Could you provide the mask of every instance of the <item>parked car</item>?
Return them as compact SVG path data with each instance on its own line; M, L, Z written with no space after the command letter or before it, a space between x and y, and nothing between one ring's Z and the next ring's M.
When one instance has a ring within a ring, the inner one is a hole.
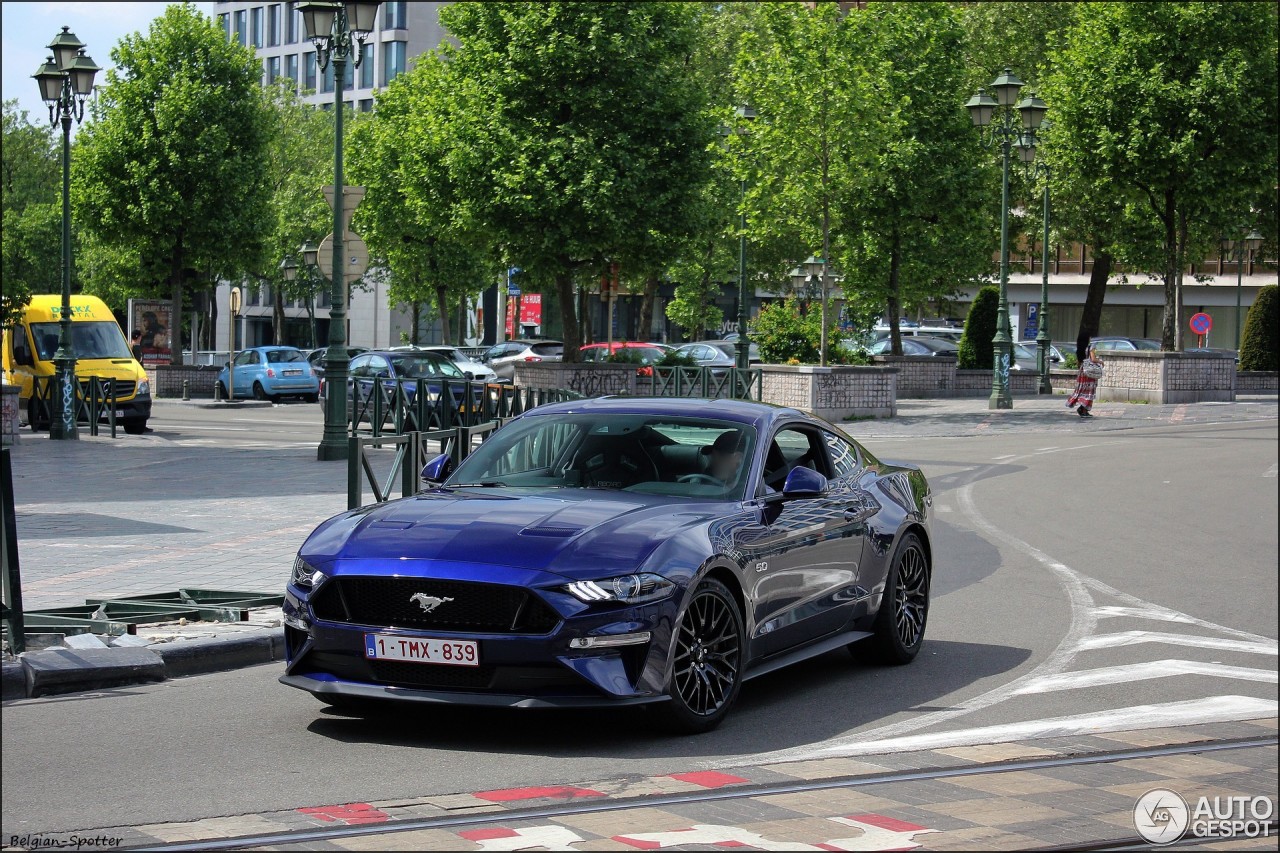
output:
M958 343L963 334L963 328L957 327L929 326L916 326L900 326L900 333L902 337L913 336L925 336L941 338ZM887 339L892 335L889 326L878 326L872 329L872 336L875 341Z
M483 382L494 382L499 380L495 371L487 365L473 360L464 355L458 348L446 345L430 345L420 348L421 351L434 352L449 359L469 378Z
M1038 346L1034 339L1023 340L1015 343L1015 360L1026 366L1019 369L1025 369L1036 370L1037 366ZM1051 342L1048 348L1049 366L1051 370L1064 367L1064 358L1062 352Z
M1189 347L1184 350L1190 353L1198 353L1215 354L1224 357L1231 357L1238 365L1239 361L1239 354L1237 350L1226 348L1200 347Z
M563 343L555 340L511 340L493 345L483 355L480 360L491 368L500 379L514 380L515 363L545 361L554 362L561 361L563 354Z
M449 386L455 407L463 404L463 385L469 378L449 359L435 352L407 350L376 350L363 353L352 359L348 379L348 416L352 413L356 400L368 400L373 393L376 383L380 383L389 400L398 385L402 387L404 396L412 403L421 380L425 389L433 398L443 392L445 379L455 384ZM480 405L484 388L477 383L472 390L472 405ZM370 417L370 410L362 405L361 420Z
M321 347L310 351L307 355L307 361L311 365L313 373L319 378L321 386L321 393L323 393L324 376L326 371L325 362L328 347ZM368 347L358 346L345 346L349 358L353 358L362 353L368 351Z
M705 341L685 344L677 348L675 352L692 360L700 367L706 367L723 372L736 366L735 351L736 345L731 343L721 347L713 346L712 342Z
M276 346L260 346L239 352L234 360L234 382L232 382L230 365L224 365L215 382L217 396L225 401L230 399L229 390L233 391L235 398L252 398L278 402L285 396L298 397L309 402L316 402L320 390L319 381L307 359L306 354L294 347Z
M1110 351L1161 351L1160 340L1145 338L1135 338L1119 336L1104 336L1091 338L1091 345L1097 349L1100 354Z
M320 525L300 547L284 594L285 670L279 681L356 713L371 700L523 708L650 705L654 717L680 732L707 732L725 719L751 676L846 647L862 658L890 664L910 663L923 647L932 583L931 492L918 466L880 461L835 425L795 409L738 400L682 400L619 397L541 405L503 425L456 466L446 453L422 469L426 488L416 495L339 514ZM888 670L881 677L887 691L901 677ZM822 663L803 677L822 679Z
M617 341L612 343L598 343L585 345L580 348L581 360L585 363L599 363L609 361L611 356L624 352L628 353L627 358L638 363L637 376L649 376L653 374L652 365L666 356L666 350L653 344L641 342Z
M901 339L903 355L944 357L956 358L958 354L958 344L945 339L926 336L903 336ZM887 338L877 342L870 347L869 352L873 355L881 355L890 354L892 349L892 340Z

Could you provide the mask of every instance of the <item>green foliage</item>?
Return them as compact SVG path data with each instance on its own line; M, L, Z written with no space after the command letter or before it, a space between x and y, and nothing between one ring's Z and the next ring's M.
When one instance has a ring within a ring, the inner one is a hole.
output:
M1239 369L1273 371L1280 369L1280 339L1278 335L1280 323L1280 289L1275 285L1269 285L1260 289L1248 313L1241 342Z
M441 19L458 44L441 49L449 70L444 91L448 101L448 166L467 225L485 233L491 245L500 246L515 265L556 280L567 360L578 358L579 322L574 310L575 270L599 271L609 261L619 262L624 270L656 267L670 260L676 243L669 235L690 232L697 224L695 204L707 179L713 128L704 110L705 95L697 79L685 71L696 42L695 6L655 2L609 3L453 3L441 9Z
M32 294L59 292L61 288L60 266L61 250L61 168L58 136L46 123L33 124L14 98L3 105L2 173L0 177L0 196L3 208L3 291L0 295L0 326L10 326L20 315Z
M76 216L99 245L121 257L137 254L130 290L137 296L167 296L182 305L188 280L199 279L201 288L211 288L217 276L235 279L259 266L266 238L272 232L269 205L270 185L266 178L270 138L260 80L263 66L251 50L228 41L219 27L190 3L169 5L144 36L137 33L124 37L111 52L112 68L91 104L92 118L80 129L72 165ZM113 269L112 264L90 264L94 269ZM181 346L174 346L174 361L181 359Z
M1073 352L1063 354L1063 368L1069 370L1077 370L1079 367L1079 361L1074 352Z
M1273 3L1076 3L1074 20L1051 55L1054 68L1042 90L1053 124L1044 152L1054 171L1054 198L1068 201L1059 211L1070 230L1103 246L1123 265L1160 271L1166 293L1162 346L1171 350L1182 329L1176 322L1175 290L1190 258L1205 256L1219 235L1238 229L1242 215L1267 194L1273 199L1280 174L1277 170L1277 7Z
M963 369L989 369L993 368L994 352L992 342L997 330L997 322L999 303L999 289L994 286L985 286L978 291L970 307L959 344L958 357L958 368Z
M790 362L816 364L820 361L821 322L817 311L810 310L803 315L795 298L789 298L782 301L776 301L762 309L753 324L750 339L758 343L763 362L781 364Z
M619 363L640 365L644 363L643 355L638 349L626 347L621 347L610 353L605 359L606 362L613 363Z
M656 366L667 367L697 367L697 361L687 354L678 352L674 350L670 350L665 353L663 357L656 362Z

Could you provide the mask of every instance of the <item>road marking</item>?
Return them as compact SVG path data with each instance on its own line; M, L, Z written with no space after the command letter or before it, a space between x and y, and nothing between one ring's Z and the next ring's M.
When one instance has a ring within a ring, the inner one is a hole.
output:
M1018 455L1016 454L1008 454L1000 456L993 457L993 461L1002 461L1014 458Z
M1125 632L1085 637L1080 646L1081 650L1108 648L1146 643L1159 643L1276 656L1278 651L1276 642L1266 642L1262 643L1211 637L1134 630Z
M1021 695L1076 689L1178 676L1199 675L1276 683L1278 674L1274 671L1206 663L1179 659L1165 659L1140 663L1109 666L1058 674L1037 679L1021 686L1016 692Z
M1029 740L1038 738L1088 735L1109 732L1273 718L1280 709L1280 703L1274 700L1234 695L1225 695L1192 700L1136 706L1108 711L902 737L874 740L849 740L811 748L788 750L788 761L919 751ZM759 756L752 756L737 763L755 764Z

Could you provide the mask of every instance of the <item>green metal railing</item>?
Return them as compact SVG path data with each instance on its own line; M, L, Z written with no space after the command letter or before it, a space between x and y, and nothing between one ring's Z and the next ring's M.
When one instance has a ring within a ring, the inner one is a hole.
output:
M278 606L282 604L283 596L262 593L184 588L175 592L150 594L117 598L87 598L85 604L25 611L24 616L26 633L56 633L71 635L92 633L108 636L135 634L138 625L178 621L233 622L246 621L251 608Z
M761 400L763 371L757 367L751 369L668 366L654 366L652 376L639 378L638 390L659 397L695 397L744 399L757 401Z
M117 437L117 427L116 412L120 403L115 379L91 376L77 381L75 409L76 419L86 421L91 435L99 435L101 420L106 419L112 438ZM28 405L28 417L32 425L51 423L55 377L34 377L32 395Z

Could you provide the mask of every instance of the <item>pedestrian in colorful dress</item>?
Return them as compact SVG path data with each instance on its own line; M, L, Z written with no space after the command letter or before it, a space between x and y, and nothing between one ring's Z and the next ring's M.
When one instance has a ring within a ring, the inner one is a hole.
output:
M1104 372L1104 363L1098 358L1096 349L1091 346L1088 350L1087 358L1081 363L1077 378L1075 389L1068 399L1067 408L1075 408L1080 418L1092 418L1091 409L1096 396L1098 383Z

